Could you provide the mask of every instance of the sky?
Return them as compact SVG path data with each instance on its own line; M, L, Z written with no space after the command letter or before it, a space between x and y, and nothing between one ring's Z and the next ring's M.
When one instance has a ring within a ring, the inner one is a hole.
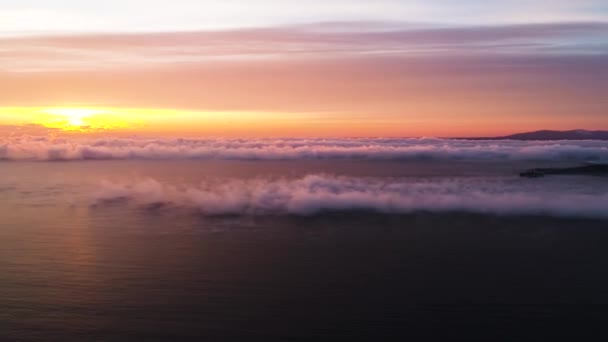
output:
M500 1L454 0L314 0L302 1L280 0L119 0L93 1L71 0L0 0L0 133L87 135L96 134L200 137L215 136L242 137L331 137L489 136L541 129L608 129L608 2L601 0L506 0Z

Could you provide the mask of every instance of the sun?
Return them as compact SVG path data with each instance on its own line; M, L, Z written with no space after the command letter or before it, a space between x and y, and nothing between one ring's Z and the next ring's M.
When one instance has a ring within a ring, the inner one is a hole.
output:
M75 113L73 114L68 114L62 115L62 116L55 119L55 120L60 126L64 126L64 128L73 128L75 129L80 128L86 126L86 121L87 115Z
M85 125L84 118L87 117L81 114L74 114L72 115L66 117L66 118L70 126L81 127Z
M95 125L95 116L104 113L104 111L99 109L81 108L47 108L41 112L50 116L44 123L45 126L50 127L59 128L65 130L81 130Z

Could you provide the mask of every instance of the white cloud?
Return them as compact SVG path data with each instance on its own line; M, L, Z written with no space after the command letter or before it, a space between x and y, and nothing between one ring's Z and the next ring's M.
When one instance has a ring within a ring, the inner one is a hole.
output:
M379 21L424 22L451 24L481 24L608 20L606 5L602 0L548 0L528 1L524 0L490 1L468 0L464 1L442 0L427 1L419 0L334 0L330 1L312 0L307 1L287 0L178 0L171 1L155 0L107 0L98 2L74 0L39 0L21 1L3 0L0 4L0 18L7 18L11 20L0 20L0 32L36 31L41 32L64 31L162 31L233 28L238 27L271 26L299 23L330 21Z
M357 210L391 214L404 214L421 211L442 212L460 211L489 214L521 214L608 218L608 189L601 187L579 186L573 189L566 182L547 180L540 182L535 180L504 178L473 178L469 177L430 179L406 178L363 178L313 174L294 179L278 179L260 178L254 179L208 180L197 186L181 186L162 183L153 179L148 179L123 183L102 182L93 197L95 207L118 201L125 201L133 205L153 208L172 207L190 208L206 215L282 215L286 214L309 215L330 211L348 211Z
M251 139L246 140L234 139L140 139L115 138L95 139L52 139L40 137L16 136L0 139L0 159L9 160L35 160L39 161L70 160L111 160L120 159L159 160L312 160L317 159L340 160L447 160L493 161L523 160L566 161L608 160L608 141L511 141L507 140L489 141L456 140L428 138L422 139Z

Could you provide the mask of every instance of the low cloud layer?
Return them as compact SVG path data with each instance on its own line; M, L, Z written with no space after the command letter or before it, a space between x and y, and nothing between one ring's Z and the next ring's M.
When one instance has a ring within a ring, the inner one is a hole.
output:
M15 161L139 160L351 160L438 160L487 161L529 160L552 161L608 161L608 141L532 141L528 142L507 140L493 141L477 141L428 138L414 139L213 139L138 139L116 138L92 139L53 139L45 137L8 137L0 140L0 160Z
M273 179L261 178L250 180L238 180L206 181L197 186L182 186L162 183L153 179L124 183L103 182L94 195L95 206L101 206L123 201L139 206L151 208L174 207L190 208L204 215L310 215L325 212L358 210L392 214L404 214L421 211L442 212L454 211L505 215L510 214L608 218L608 187L589 184L578 186L574 189L564 182L552 180L536 181L508 178L398 179L342 177L327 175L309 175L298 179Z

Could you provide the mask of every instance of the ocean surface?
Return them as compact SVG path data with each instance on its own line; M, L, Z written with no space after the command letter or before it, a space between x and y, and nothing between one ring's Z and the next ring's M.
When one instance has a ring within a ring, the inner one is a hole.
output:
M535 179L520 178L517 173L532 167L577 166L579 161L566 158L509 159L493 158L379 158L302 158L234 160L179 158L173 160L110 158L9 158L5 149L5 161L0 162L0 341L242 341L405 340L514 341L566 339L584 341L602 340L608 321L608 177L558 176Z

